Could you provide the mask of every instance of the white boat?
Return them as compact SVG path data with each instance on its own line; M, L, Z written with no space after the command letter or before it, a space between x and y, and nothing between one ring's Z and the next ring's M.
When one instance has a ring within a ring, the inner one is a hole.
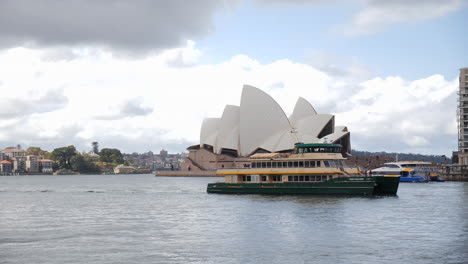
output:
M440 179L439 175L440 175L439 169L434 166L431 162L415 161L400 161L396 162L392 162L384 163L384 166L373 170L369 171L370 174L374 176L381 175L400 175L400 182L423 182L436 181L440 182L445 180Z

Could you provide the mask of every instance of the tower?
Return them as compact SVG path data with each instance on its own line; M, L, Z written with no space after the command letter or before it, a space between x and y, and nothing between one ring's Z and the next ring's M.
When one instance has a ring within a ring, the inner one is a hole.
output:
M468 68L461 68L460 71L459 81L458 104L457 112L458 128L458 159L460 165L468 165Z

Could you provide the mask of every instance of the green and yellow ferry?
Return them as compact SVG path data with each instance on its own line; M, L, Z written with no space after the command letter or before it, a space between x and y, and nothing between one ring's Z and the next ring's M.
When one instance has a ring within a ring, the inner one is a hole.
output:
M398 175L365 176L355 168L347 167L341 151L341 145L324 143L304 144L300 143L295 145L292 153L260 153L250 156L248 160L250 164L245 164L245 168L230 168L218 169L216 174L224 177L226 182L209 183L207 189L207 193L238 194L304 194L327 195L396 195L400 180Z

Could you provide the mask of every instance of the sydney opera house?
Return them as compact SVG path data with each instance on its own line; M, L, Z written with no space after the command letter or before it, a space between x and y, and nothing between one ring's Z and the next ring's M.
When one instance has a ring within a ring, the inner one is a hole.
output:
M325 142L343 145L343 154L346 155L351 152L350 139L350 133L345 126L335 126L335 117L330 114L318 114L311 104L303 98L298 99L292 114L288 117L280 106L271 96L259 89L251 86L245 85L242 92L240 106L227 105L220 118L208 118L203 121L200 134L200 144L188 147L189 155L181 166L182 171L190 171L194 173L198 171L212 171L218 168L241 167L245 165L247 157L256 153L279 152L290 152L296 143L321 143Z

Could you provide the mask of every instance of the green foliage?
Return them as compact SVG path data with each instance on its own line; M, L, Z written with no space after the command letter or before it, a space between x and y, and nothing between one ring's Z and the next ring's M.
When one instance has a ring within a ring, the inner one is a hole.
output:
M72 157L76 155L76 151L75 146L71 145L67 147L65 147L57 148L52 151L52 159L53 159L58 162L60 170L61 169L71 169L71 166L70 161Z
M116 164L120 164L124 163L124 161L122 153L117 149L105 148L101 150L99 154L100 156L100 161L105 162Z
M90 158L85 157L80 154L77 154L70 159L70 164L73 171L83 173L96 173L100 172L100 168L96 165L94 164Z
M99 146L98 142L92 142L92 147L93 151L95 154L99 154Z
M396 158L397 154L400 161L422 161L435 162L441 164L445 164L446 162L451 163L451 159L449 159L444 155L428 155L408 153L397 153L393 152L389 153L385 152L370 152L366 151L352 150L352 154L353 156L376 157L389 157Z
M29 147L27 150L27 154L29 155L42 156L46 158L48 158L49 154L49 152L41 149L40 147Z

